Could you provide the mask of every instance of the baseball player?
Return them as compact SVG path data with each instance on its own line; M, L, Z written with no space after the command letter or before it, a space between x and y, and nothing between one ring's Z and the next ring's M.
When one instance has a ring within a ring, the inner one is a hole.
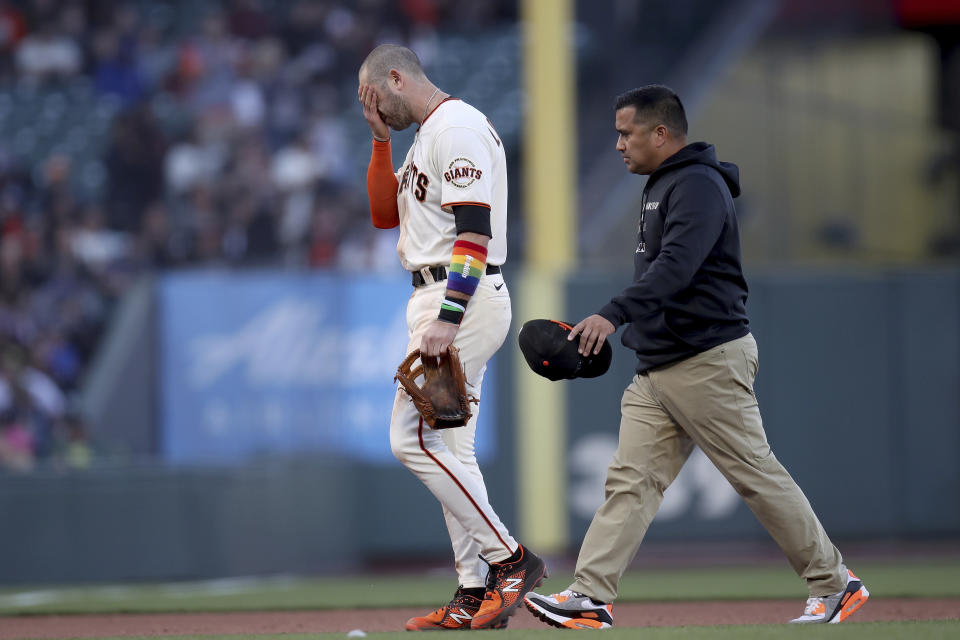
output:
M372 220L375 228L401 227L397 250L402 266L411 273L413 289L407 308L409 336L408 354L418 347L425 356L438 356L452 344L459 349L470 395L481 399L481 385L487 362L504 341L511 321L511 301L500 269L506 258L507 177L505 151L495 128L480 111L434 86L426 76L416 55L408 48L383 44L372 51L360 67L358 96L374 138L367 178ZM409 619L407 630L443 630L504 628L525 594L545 577L544 561L516 541L492 508L473 449L478 410L464 427L434 431L426 426L408 396L398 388L390 424L390 440L393 453L440 501L454 552L459 585L452 600L429 615ZM416 136L399 171L393 171L389 129L402 130L417 123Z
M638 354L637 374L623 394L618 448L608 470L604 502L596 513L581 546L573 584L561 593L546 596L530 593L524 601L535 616L554 626L573 628L606 628L612 626L612 605L622 573L631 562L668 488L697 444L743 498L786 555L796 573L806 581L810 596L798 623L839 622L847 619L870 595L862 583L845 565L800 488L773 454L767 442L753 386L758 367L758 354L746 313L747 286L742 273L740 243L734 200L740 192L738 167L718 160L713 146L702 142L686 143L687 120L678 96L665 86L649 85L620 95L616 103L617 147L629 172L649 176L643 193L635 253L633 282L596 313L574 326L568 339L578 336L580 354L599 353L606 338L622 325L628 324L621 341Z

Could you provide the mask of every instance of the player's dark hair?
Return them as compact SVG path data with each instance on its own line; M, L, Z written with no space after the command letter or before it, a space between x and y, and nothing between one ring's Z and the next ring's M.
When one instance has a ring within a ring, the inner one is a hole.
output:
M425 77L421 63L415 52L408 48L402 46L390 44L385 44L377 47L369 54L361 66L361 70L366 69L368 78L374 82L385 82L390 69L397 69L418 76Z
M675 135L686 135L688 126L684 108L677 94L671 88L661 85L653 84L630 90L618 96L616 100L616 110L628 107L636 108L635 121L644 121L654 124L663 124Z

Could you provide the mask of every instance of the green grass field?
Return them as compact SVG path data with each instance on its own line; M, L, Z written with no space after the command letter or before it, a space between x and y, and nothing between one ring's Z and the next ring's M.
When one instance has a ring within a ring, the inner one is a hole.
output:
M452 576L370 576L351 577L238 579L142 585L111 585L45 589L0 589L0 615L74 614L153 612L334 609L359 607L372 608L410 606L432 607L448 598L454 584ZM796 598L801 602L806 596L804 585L786 566L765 566L639 571L626 574L621 584L620 601L734 600ZM960 597L960 560L945 562L860 564L855 568L875 597ZM572 579L571 573L555 572L540 591L551 592L565 588Z
M110 585L60 588L0 589L0 616L69 614L330 609L365 607L435 606L447 598L453 585L451 576L372 576L341 578L294 578L238 579L141 585ZM621 585L621 602L634 601L736 600L796 598L800 607L805 596L804 586L785 565L641 571L626 574ZM718 640L739 639L841 638L845 639L960 638L960 610L958 620L903 623L869 623L796 627L784 625L648 628L642 630L644 640L681 638ZM874 598L960 598L960 561L858 564L856 569L866 582ZM547 628L538 631L512 630L497 634L505 640L544 638L558 631ZM553 591L565 588L573 576L557 571L541 591ZM636 629L617 628L604 632L604 638L636 638L640 632ZM232 636L178 636L179 640L196 637L203 640L236 639L264 640L270 636ZM322 637L345 637L344 633L276 635L287 640ZM401 633L369 633L370 640L410 635Z
M955 640L960 630L960 623L954 622L931 621L910 623L871 623L793 627L782 625L718 626L658 628L645 628L641 630L634 628L609 629L602 632L604 640L634 640L638 637L647 640L788 640L795 638L811 639L876 640L894 639L927 640ZM321 633L317 634L285 634L276 636L258 635L186 636L165 636L179 640L267 640L271 638L278 640L305 640L345 638L345 633ZM559 632L566 637L567 631L545 628L541 630L509 630L497 632L496 637L501 640L542 640L555 637ZM394 640L412 637L408 632L368 633L369 640ZM164 636L154 636L150 640L158 640ZM122 638L100 640L130 640Z

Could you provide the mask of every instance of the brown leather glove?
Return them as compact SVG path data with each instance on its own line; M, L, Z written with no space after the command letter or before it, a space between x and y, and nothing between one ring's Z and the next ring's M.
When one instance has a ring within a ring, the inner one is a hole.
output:
M394 380L399 381L412 400L423 419L431 428L440 429L464 426L472 415L469 403L479 401L467 395L465 374L459 359L459 350L450 344L446 353L437 358L422 356L419 350L415 350L409 354L399 366ZM415 379L422 375L424 379L422 387L416 384ZM412 365L419 357L421 364L411 369Z

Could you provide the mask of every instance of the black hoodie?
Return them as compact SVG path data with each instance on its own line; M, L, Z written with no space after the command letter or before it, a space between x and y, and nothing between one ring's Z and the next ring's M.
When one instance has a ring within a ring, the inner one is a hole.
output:
M634 265L634 282L600 310L599 314L617 326L630 322L621 339L624 345L637 352L639 373L655 367L686 358L747 334L750 328L745 308L748 289L742 273L739 231L733 199L740 194L739 173L737 165L718 161L713 145L695 141L665 160L650 176L644 190Z

